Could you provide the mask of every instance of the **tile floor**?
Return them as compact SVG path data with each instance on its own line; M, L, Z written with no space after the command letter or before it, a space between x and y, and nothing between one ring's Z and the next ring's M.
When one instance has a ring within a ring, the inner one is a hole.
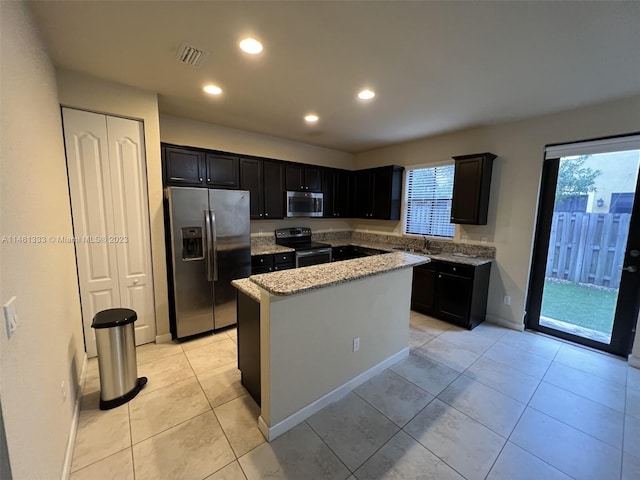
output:
M235 329L180 344L146 345L138 348L138 373L149 378L148 386L130 403L109 411L98 410L99 386L96 360L89 362L72 465L72 479L197 479L220 480L289 479L299 480L316 479L362 480L369 479L598 479L640 479L640 370L630 368L624 361L532 333L507 330L485 323L470 332L412 311L409 356L274 441L267 444L257 428L258 407L242 386L236 364Z

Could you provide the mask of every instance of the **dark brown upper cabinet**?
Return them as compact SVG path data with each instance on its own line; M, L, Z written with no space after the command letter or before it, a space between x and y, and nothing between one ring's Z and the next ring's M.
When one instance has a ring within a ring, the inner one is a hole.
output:
M206 156L206 185L212 186L237 189L239 186L239 158L235 156L208 153Z
M297 191L322 192L322 171L321 167L295 163L286 163L285 171L286 185L286 191Z
M162 150L164 181L165 185L182 186L202 186L220 188L235 189L239 188L239 157L234 155L227 155L202 149L181 147L162 144Z
M284 165L280 162L266 160L247 158L240 158L240 188L250 192L250 215L251 219L272 219L283 218L284 214Z
M454 182L451 215L451 223L478 225L486 225L487 221L493 160L497 156L487 152L483 153L453 157L455 164Z
M324 217L339 218L348 218L350 214L349 204L350 194L350 186L351 172L345 170L330 168L324 168L322 174L322 182L323 204Z
M377 168L356 171L353 175L354 183L353 189L352 216L358 218L380 219L387 220L400 220L402 185L402 177L403 167L391 165Z
M175 147L165 146L162 150L165 180L165 184L180 186L199 185L203 184L205 172L204 173L203 153L200 151Z

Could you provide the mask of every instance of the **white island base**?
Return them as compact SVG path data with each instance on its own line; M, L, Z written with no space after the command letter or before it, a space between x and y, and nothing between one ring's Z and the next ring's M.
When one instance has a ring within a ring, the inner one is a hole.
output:
M302 422L329 404L334 402L394 363L408 356L409 325L412 267L382 272L337 284L286 295L274 295L262 288L260 304L261 414L258 420L263 435L270 441ZM354 339L360 338L359 350L354 352ZM417 265L425 260L414 257Z

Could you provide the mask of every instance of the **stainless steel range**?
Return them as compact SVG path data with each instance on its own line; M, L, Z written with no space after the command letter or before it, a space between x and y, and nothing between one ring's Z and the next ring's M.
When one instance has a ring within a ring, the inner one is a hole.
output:
M275 230L276 244L295 249L295 264L296 268L331 262L332 258L332 247L328 244L313 242L311 239L311 229L302 227L300 228L293 228L279 229Z

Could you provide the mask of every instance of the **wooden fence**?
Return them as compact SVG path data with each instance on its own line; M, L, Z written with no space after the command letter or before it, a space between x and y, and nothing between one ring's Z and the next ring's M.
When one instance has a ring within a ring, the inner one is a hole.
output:
M545 277L612 288L619 288L630 218L630 214L609 214L562 212L555 212L553 217Z

